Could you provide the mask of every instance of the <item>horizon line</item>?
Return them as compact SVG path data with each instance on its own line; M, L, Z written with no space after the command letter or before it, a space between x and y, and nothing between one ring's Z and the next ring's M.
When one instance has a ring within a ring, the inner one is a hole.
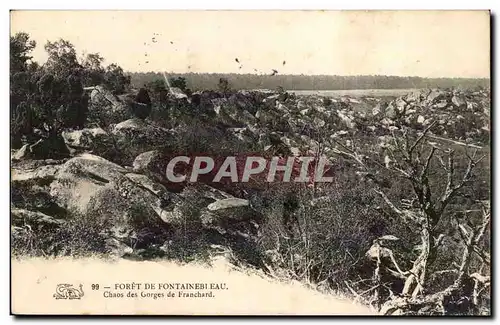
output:
M346 75L320 74L278 74L274 75L268 74L248 73L228 72L183 72L163 71L157 70L159 71L124 71L125 74L141 74L156 73L160 74L164 72L168 75L169 74L179 75L180 74L184 75L189 74L197 75L201 74L218 75L235 75L248 76L271 77L288 76L292 76L321 77L382 77L405 78L410 78L433 79L476 79L491 80L491 76L485 77L458 77L454 76L428 77L412 75L411 76L399 75L372 75L368 74Z

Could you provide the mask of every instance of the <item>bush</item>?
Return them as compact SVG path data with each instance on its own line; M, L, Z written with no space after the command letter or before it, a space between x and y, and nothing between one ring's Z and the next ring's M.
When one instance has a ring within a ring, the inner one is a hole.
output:
M125 75L123 69L116 64L112 64L105 68L104 79L104 83L107 88L111 90L115 94L123 94L129 89L130 85L130 76Z

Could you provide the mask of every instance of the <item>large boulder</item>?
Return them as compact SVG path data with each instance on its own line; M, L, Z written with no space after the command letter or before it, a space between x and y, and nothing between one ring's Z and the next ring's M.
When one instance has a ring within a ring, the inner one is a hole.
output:
M216 230L219 234L233 236L247 240L255 241L257 238L259 227L263 219L263 215L253 208L248 200L232 197L228 198L220 199L209 204L201 213L201 221L204 228Z
M11 201L11 210L16 209L22 209L10 215L14 224L14 218L19 221L21 216L25 219L33 220L38 223L39 219L48 220L45 215L54 218L63 220L67 217L68 213L63 207L59 206L55 200L50 195L50 185L55 179L61 165L55 164L47 164L40 166L36 166L36 164L14 164L11 169L11 191L10 195ZM48 161L36 161L45 163Z
M137 118L132 118L116 125L111 132L113 136L117 150L119 151L122 157L121 163L123 164L130 165L138 155L144 152L161 149L167 149L172 142L174 136L169 130L162 128L153 126L142 120Z
M128 103L114 95L114 94L103 86L87 87L86 90L90 90L90 96L88 118L91 125L107 126L111 124L115 124L132 117L132 113Z
M101 157L89 154L83 154L58 165L48 165L26 170L16 168L12 176L13 187L12 196L13 209L11 218L17 234L25 237L25 225L30 225L34 231L49 227L57 228L54 233L59 232L75 231L74 225L88 227L93 234L97 228L100 237L95 240L105 240L105 249L113 255L120 256L131 254L141 247L148 248L167 240L181 240L187 231L198 241L219 243L226 240L231 244L236 237L244 241L258 231L253 221L257 222L261 219L260 214L253 210L247 200L237 199L225 192L204 184L198 184L185 189L179 194L174 194L154 179L144 174L162 154L156 152L149 152L136 159L133 172ZM80 230L84 233L88 230Z
M29 144L26 144L16 151L11 155L11 159L15 161L27 159L32 158L30 157L31 153L29 148Z
M445 99L447 94L446 93L446 92L441 90L435 89L437 90L432 90L427 96L426 100L429 104L433 104L440 100Z
M116 152L113 140L109 134L101 128L84 128L86 129L71 131L63 131L62 136L67 146L76 153L86 152L101 156L109 159L115 157Z
M452 101L453 105L454 105L459 108L465 107L467 105L465 99L460 94L456 94L452 97Z
M133 168L134 172L143 173L147 173L155 170L158 164L163 161L161 152L157 150L153 150L151 151L143 152L136 157L133 163Z
M84 154L69 160L59 168L54 180L50 185L50 194L58 204L66 209L75 217L98 218L111 227L118 225L124 228L136 230L161 227L163 223L161 216L163 210L169 202L169 193L159 184L142 175L131 174L124 168L100 157L88 154Z
M105 86L98 85L98 86L86 88L86 90L90 90L90 102L92 103L96 103L107 102L111 105L116 106L120 105L120 102L116 96L112 94L113 93L104 87Z
M11 183L20 182L30 182L35 183L42 182L42 183L46 182L50 182L55 179L55 175L56 175L61 165L44 165L36 168L24 169L12 167L11 172Z
M185 187L186 183L176 183L168 181L166 174L166 168L168 163L172 157L172 155L169 155L158 150L152 150L139 154L135 159L132 164L134 173L144 174L145 175L166 187L169 191L174 192L180 192Z
M180 88L176 87L170 87L169 90L170 96L171 96L176 99L185 99L190 102L191 101L189 98Z

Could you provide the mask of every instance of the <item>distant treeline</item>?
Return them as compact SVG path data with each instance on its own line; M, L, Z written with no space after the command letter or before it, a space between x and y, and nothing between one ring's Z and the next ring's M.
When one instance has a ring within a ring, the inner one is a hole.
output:
M290 90L334 90L357 89L392 89L415 88L447 88L458 87L465 88L490 87L490 82L489 78L476 79L468 78L432 78L410 77L384 76L380 75L370 76L359 76L305 75L279 75L235 74L201 73L192 73L178 74L170 73L168 78L183 77L187 80L187 86L194 91L208 89L217 89L220 78L224 78L228 80L231 88L236 89L275 89L279 87ZM130 73L131 79L131 84L135 87L140 87L148 83L158 79L163 80L162 73L148 72L146 73Z

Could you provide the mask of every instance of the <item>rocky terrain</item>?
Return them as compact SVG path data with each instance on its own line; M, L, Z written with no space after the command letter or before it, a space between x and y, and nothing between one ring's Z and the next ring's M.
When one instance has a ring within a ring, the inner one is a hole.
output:
M42 137L11 152L11 194L12 246L14 255L65 256L95 255L140 260L159 258L173 258L187 261L222 254L229 255L233 262L263 267L270 263L279 266L273 250L263 249L263 238L272 213L277 213L269 203L270 189L257 181L246 185L219 183L170 183L164 175L168 158L180 153L188 155L203 152L215 155L242 154L253 152L274 156L323 155L339 166L340 178L354 178L340 166L346 164L338 148L356 148L369 154L386 150L388 138L406 128L421 131L434 124L428 135L438 146L469 146L473 148L489 147L490 123L490 91L426 89L400 97L325 98L316 96L298 96L285 92L242 91L226 93L212 91L196 92L189 97L151 93L153 108L144 113L145 108L129 100L127 95L117 97L102 87L92 87L90 91L89 113L84 128L63 130L59 143ZM309 213L321 213L321 200L329 200L321 191L306 199Z
M86 129L63 131L65 149L53 154L42 139L12 152L12 221L14 241L52 228L65 227L68 220L92 218L102 226L96 236L104 235L102 251L121 256L128 254L142 254L151 248L168 255L170 232L179 232L186 223L194 223L189 228L197 231L196 237L206 237L207 243L225 245L229 243L255 241L262 215L254 209L248 197L236 198L234 189L218 189L202 184L169 184L164 175L168 154L175 153L175 140L182 136L182 124L171 128L161 127L153 121L136 118L130 112L127 102L119 99L101 87L92 90L89 118L105 122L102 127L90 120ZM170 109L195 116L199 124L211 117L213 124L222 125L227 139L220 139L217 134L210 134L200 141L212 142L227 141L237 148L256 150L284 156L315 154L321 144L323 154L334 160L336 155L330 147L339 140L349 143L349 137L367 138L381 146L381 140L404 125L421 130L436 119L437 125L432 135L460 143L482 146L489 137L490 110L488 93L484 91L467 91L424 90L394 99L365 97L356 99L345 96L340 98L299 97L285 93L268 93L241 91L228 96L215 92L200 92L193 95L194 104L182 99L169 99L175 102ZM53 254L58 247L41 248L38 253Z

